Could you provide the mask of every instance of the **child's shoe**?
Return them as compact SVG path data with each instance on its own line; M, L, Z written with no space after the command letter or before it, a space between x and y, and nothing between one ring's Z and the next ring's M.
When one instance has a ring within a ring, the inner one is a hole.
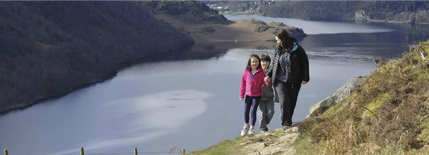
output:
M247 133L249 129L249 127L248 126L244 126L241 132L240 136L245 136Z
M251 126L248 132L248 135L253 135L254 133L254 126Z

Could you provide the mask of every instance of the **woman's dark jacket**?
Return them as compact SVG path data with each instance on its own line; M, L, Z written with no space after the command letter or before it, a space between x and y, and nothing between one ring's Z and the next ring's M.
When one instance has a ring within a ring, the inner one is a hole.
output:
M295 38L291 38L292 41L295 42L298 47L296 50L290 53L290 74L292 74L288 77L292 78L287 81L289 81L293 84L297 84L302 82L303 81L308 81L310 80L309 73L309 61L304 49L300 46ZM279 63L279 52L286 52L282 50L280 46L275 52L273 64L267 72L267 77L268 75L271 79L273 84L274 83L276 79L276 75Z

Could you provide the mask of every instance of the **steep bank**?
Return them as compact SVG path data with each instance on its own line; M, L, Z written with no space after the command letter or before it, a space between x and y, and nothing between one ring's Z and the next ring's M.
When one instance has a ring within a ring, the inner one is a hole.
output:
M302 148L316 148L316 152L303 149L297 153L310 154L315 154L324 150L329 154L348 154L352 153L363 154L426 154L429 149L429 121L427 118L429 114L428 94L429 90L429 63L428 59L429 51L429 42L423 42L418 46L410 48L409 53L405 53L401 59L394 60L387 62L376 61L378 68L365 78L362 82L344 101L333 106L328 109L317 110L319 114L310 117L299 124L300 132L302 136L300 143ZM303 143L311 144L307 146L302 145Z
M331 107L320 107L310 116L296 126L299 133L295 132L295 127L284 131L278 129L262 134L258 133L253 137L239 137L233 140L225 140L218 144L204 150L197 151L190 154L210 154L214 153L229 154L332 154L412 154L421 155L426 154L429 150L429 62L429 42L425 42L416 47L411 48L409 53L405 53L401 59L384 62L376 61L377 69L368 76L351 92L349 96ZM251 149L241 149L248 146L256 146Z
M0 112L5 112L11 110L30 106L46 98L64 94L82 86L102 81L112 76L127 62L158 53L176 51L182 48L191 46L194 42L191 38L170 26L157 20L136 2L1 2L0 7L0 31L2 35L0 35L0 86L2 90L0 94Z

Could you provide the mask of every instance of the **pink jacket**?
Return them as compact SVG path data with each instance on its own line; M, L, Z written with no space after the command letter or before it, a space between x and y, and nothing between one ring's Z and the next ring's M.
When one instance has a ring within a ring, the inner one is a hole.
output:
M267 86L269 86L269 83L266 83L264 80L265 76L266 76L265 72L261 69L260 68L256 71L254 75L252 75L251 70L250 68L246 68L246 69L243 74L241 82L239 98L244 98L244 95L255 97L260 96L262 96L263 92L262 87L263 84Z

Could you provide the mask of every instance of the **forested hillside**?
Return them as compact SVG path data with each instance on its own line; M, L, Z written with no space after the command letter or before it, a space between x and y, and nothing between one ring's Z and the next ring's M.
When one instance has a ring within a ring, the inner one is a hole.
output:
M378 20L391 22L412 23L429 23L429 1L263 1L257 2L253 1L249 2L237 1L225 1L221 2L217 1L205 1L206 4L210 6L210 8L217 10L224 13L236 13L259 14L266 16L280 17L297 18L311 20L326 20L330 21L341 20Z
M215 10L219 11L219 13L230 14L261 14L260 10L261 6L266 5L274 4L276 2L268 1L220 1L208 0L203 2L212 9Z
M182 48L191 46L194 42L191 38L168 25L158 21L153 16L143 9L138 2L52 2L43 1L39 2L0 2L0 112L29 106L45 98L63 94L84 85L102 81L107 78L113 76L123 63L138 59L145 56L162 52L177 51Z
M363 2L355 1L337 1L325 2L319 1L317 2L278 2L272 5L266 5L262 6L261 11L264 14L268 16L279 16L299 18L313 20L383 20L395 22L416 23L429 23L429 18L428 14L429 6L429 2L421 1L367 1Z

